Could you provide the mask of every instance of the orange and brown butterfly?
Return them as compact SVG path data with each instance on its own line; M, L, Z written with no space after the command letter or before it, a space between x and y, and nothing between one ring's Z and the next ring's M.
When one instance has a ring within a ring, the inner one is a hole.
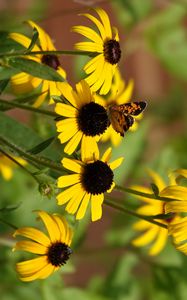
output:
M134 121L134 120L133 116L137 116L141 113L143 112L147 105L147 102L143 101L139 101L141 102L131 102L120 105L118 105L114 104L108 107L108 117L111 124L114 130L122 136L124 137L124 133L133 125Z

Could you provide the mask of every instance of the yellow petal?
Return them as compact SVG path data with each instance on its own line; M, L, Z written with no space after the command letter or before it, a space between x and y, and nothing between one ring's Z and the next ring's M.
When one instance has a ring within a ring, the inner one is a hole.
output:
M80 174L82 170L82 167L79 161L67 158L63 158L62 161L62 163L63 167L67 169L76 173Z
M149 228L150 227L152 227L152 224L149 224L151 223L143 220L142 220L135 222L133 225L133 229L139 231L143 231Z
M46 247L48 247L50 244L51 243L49 238L41 231L37 229L30 227L22 227L24 228L17 229L14 234L14 236L20 235L30 239L37 242Z
M112 149L110 146L105 152L102 157L101 160L102 161L106 163L110 160L112 151Z
M165 212L168 213L182 212L181 213L187 212L187 199L185 202L185 200L183 201L176 201L166 202L165 207Z
M37 254L46 254L48 248L38 243L29 241L21 241L17 242L14 248L14 250L21 250Z
M147 171L149 175L152 179L153 181L157 186L160 192L166 187L166 185L162 179L159 175L160 174L158 174L152 170L148 169Z
M99 151L97 143L95 139L95 137L83 135L81 143L81 160L84 162L92 161L94 160L98 160L99 156Z
M55 112L60 115L62 116L71 118L75 118L77 114L77 110L73 107L69 105L62 103L57 103L55 107Z
M78 146L83 135L84 134L80 131L78 131L71 139L67 144L64 149L64 152L70 155L75 151Z
M0 170L4 179L8 181L9 180L12 178L13 174L12 168L4 164L0 166Z
M68 186L73 185L80 182L81 179L79 174L73 174L69 175L64 175L58 178L58 182L57 185L59 188L63 188Z
M73 90L71 86L66 82L58 83L57 81L57 86L60 91L66 100L68 100L72 106L77 107L77 103L75 97L75 93L74 95Z
M102 95L106 95L109 91L111 87L112 83L112 80L114 72L114 66L109 63L105 63L104 69L104 73L108 75L106 76L105 74L105 79L101 88L99 92L101 96Z
M150 247L149 254L150 255L155 256L153 255L158 255L163 249L166 244L168 236L168 230L163 228L160 228L158 234L157 238L153 245Z
M110 168L113 170L120 166L122 163L124 159L124 157L122 157L117 159L111 163L109 163Z
M20 262L16 264L16 269L18 273L22 276L28 276L34 273L39 271L39 270L43 268L48 264L47 257L48 256L42 256L29 260L25 260L27 261Z
M86 192L81 188L81 189L78 194L77 192L71 199L68 203L66 207L66 211L71 214L75 214L81 202L84 197Z
M44 279L46 278L54 272L55 268L55 266L50 265L52 264L48 264L40 270L36 272L29 276L19 278L23 281L26 282L32 281L38 279Z
M102 204L104 200L104 194L100 194L98 195L92 195L91 198L91 213L92 221L94 221L99 220L102 216Z
M145 233L143 234L139 237L133 240L132 243L134 246L141 247L146 245L152 242L156 237L158 233L159 228L158 226L154 226Z
M165 188L165 189L161 191L160 195L164 197L173 198L179 200L187 200L187 187L179 186L175 186L175 185L173 186L169 186Z
M95 31L90 28L85 26L80 25L78 26L74 26L72 27L72 31L80 34L86 37L94 42L98 44L103 44L103 42L101 38ZM75 43L75 47L76 49L76 45Z
M42 220L45 225L46 228L49 234L50 238L52 242L55 242L60 240L60 232L58 227L56 223L50 215L50 214L47 213L43 211L38 211L38 214Z
M59 194L57 196L58 205L62 205L66 203L72 198L76 195L80 194L78 193L82 191L81 186L81 184L77 183L79 184L76 184L67 189Z
M83 14L81 14L91 20L97 27L98 28L101 35L103 41L105 40L107 36L106 37L106 33L104 27L100 21L96 18L90 14L85 14L87 13Z
M112 37L111 27L109 18L107 14L104 10L100 8L97 8L95 9L98 14L99 15L101 20L103 24L106 35L107 38L111 39Z
M9 37L26 48L28 48L30 44L31 40L31 39L19 33L11 33L10 32ZM36 44L32 50L33 51L40 51L40 49Z
M86 194L83 199L81 204L76 215L76 219L79 220L83 218L86 212L87 207L90 199L91 195L86 193Z

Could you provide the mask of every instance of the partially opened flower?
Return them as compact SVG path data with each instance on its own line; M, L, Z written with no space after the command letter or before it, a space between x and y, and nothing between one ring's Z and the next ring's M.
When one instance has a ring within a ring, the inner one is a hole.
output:
M3 178L8 181L9 180L12 178L13 174L13 169L17 166L15 162L14 162L6 156L0 154L0 173L1 173ZM15 157L14 155L13 159L14 159L20 164L24 166L25 164L26 166L26 161L19 157Z
M32 253L38 255L38 257L32 259L17 263L16 269L22 281L32 281L38 279L45 279L54 272L58 270L62 265L66 264L72 251L70 247L72 238L72 231L68 225L65 219L60 216L56 214L49 214L43 211L38 211L38 215L43 222L47 230L48 235L37 229L33 227L24 227L16 230L13 236L22 236L31 240L22 240L17 242L13 250L20 250Z
M94 30L86 26L75 26L71 29L92 41L80 42L75 44L75 48L79 50L88 51L93 54L94 58L93 58L85 65L84 69L88 77L85 79L91 87L92 91L99 91L100 94L106 94L109 92L111 85L113 76L117 65L121 57L121 50L120 48L118 32L116 28L111 28L110 21L107 14L104 10L100 8L96 8L95 10L99 17L99 19L90 14L82 14L87 18L92 21L97 28Z
M49 98L49 104L54 103L54 102L51 96L54 95L61 95L57 87L57 83L53 81L47 80L42 79L38 77L34 77L26 73L22 72L11 77L11 84L13 89L16 94L21 94L33 91L37 87L41 86L41 94L36 100L34 104L35 108L39 106L43 103L46 98ZM63 68L61 67L59 59L56 55L37 54L30 56L25 56L23 57L28 58L40 63L48 66L52 68L58 72L63 78L66 78L66 74ZM39 34L39 45L35 44L31 51L54 51L56 50L51 39L47 33L39 26L33 21L29 21L27 22L32 28L36 28ZM26 48L27 49L31 43L31 39L22 34L18 33L9 33L9 37Z
M81 153L83 161L85 157L89 157L94 152L98 153L98 149L97 142L106 129L109 123L107 112L103 106L95 103L95 99L86 81L82 80L76 86L76 90L75 92L68 83L64 83L63 85L59 85L62 95L70 103L57 103L55 110L57 114L64 117L64 120L60 119L56 124L59 133L58 137L62 143L68 142L67 143L64 149L65 152L70 155L75 151L81 141Z
M114 75L112 83L110 92L105 98L97 94L95 96L96 101L107 109L110 106L114 104L119 105L124 104L128 102L132 99L132 95L134 84L133 80L130 80L128 84L126 85L124 80L122 78L120 72L118 68L116 68L116 71ZM106 130L102 136L101 139L102 142L107 142L105 141L111 140L111 141L114 146L118 146L122 140L122 136L113 129L112 125L110 125ZM133 131L137 129L137 122L135 121L133 125L129 129ZM136 119L140 118L142 114L138 115L140 116L135 117Z
M87 208L90 203L91 207L91 215L92 221L96 221L102 217L102 204L104 200L104 192L111 192L115 185L113 178L114 176L113 170L119 166L122 162L123 158L119 158L111 163L109 161L111 154L111 148L108 148L100 160L98 153L93 153L91 158L82 161L65 158L62 159L62 166L72 172L72 174L59 177L57 184L59 188L64 188L66 189L58 194L57 199L59 205L67 204L65 210L71 214L76 214L76 219L82 219L86 212Z
M163 249L167 241L168 237L168 230L159 226L143 220L140 220L133 225L133 228L137 231L142 232L140 236L134 239L132 242L133 245L138 247L149 246L149 255L156 255L160 253ZM137 212L140 214L150 216L158 215L166 213L165 208L168 202L158 200L144 197L138 195L137 198L146 204L137 209ZM149 173L152 179L154 184L158 187L159 191L159 196L168 197L172 197L169 191L165 193L166 185L162 178L158 174L150 170L149 169ZM159 222L167 225L175 223L179 217L174 213L171 218L163 220L164 219L154 219ZM134 188L144 193L148 193L152 194L151 188L147 188L142 186L135 186ZM172 177L170 183L171 184L175 184Z

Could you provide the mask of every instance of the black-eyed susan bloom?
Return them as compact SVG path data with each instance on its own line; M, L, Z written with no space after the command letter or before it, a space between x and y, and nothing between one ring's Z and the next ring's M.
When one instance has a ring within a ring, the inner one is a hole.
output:
M114 175L113 170L117 168L122 162L124 158L119 158L111 163L109 161L111 154L111 148L108 148L100 159L98 153L93 153L92 157L83 161L75 160L67 158L62 158L62 163L63 167L69 170L72 174L59 177L57 186L66 190L59 193L57 197L58 205L66 204L66 211L71 214L76 214L76 219L79 220L83 218L89 204L91 207L91 215L92 221L96 221L102 217L102 204L104 200L104 192L111 192L115 185L114 180Z
M97 142L106 129L109 123L107 112L105 108L101 105L95 103L94 95L91 91L89 85L83 80L76 85L76 91L73 90L71 86L67 83L60 84L59 88L63 96L69 103L57 103L55 109L56 113L65 119L57 121L56 126L59 133L58 137L62 143L68 142L67 143L64 149L64 152L70 155L75 151L81 141L81 151L82 161L86 158L91 156L93 152L98 154L98 149Z
M35 77L23 72L21 72L11 77L11 83L13 91L17 94L21 94L33 91L37 87L41 86L41 94L36 100L34 104L35 108L39 106L43 103L46 98L49 98L49 104L54 103L54 102L51 96L54 95L61 95L57 87L57 83L53 81L41 79L42 78ZM35 44L32 51L55 51L56 49L51 39L47 33L39 26L35 22L31 21L26 21L32 28L36 28L38 32L39 44ZM28 58L40 63L48 66L52 68L58 72L63 78L66 78L66 74L64 70L61 66L58 58L56 55L38 54L31 56L25 56L25 58ZM31 43L31 39L24 35L19 33L9 33L9 37L26 48L27 49Z
M6 156L0 154L0 173L1 173L3 178L8 181L9 180L12 178L13 174L13 170L16 166L16 163L14 162ZM13 157L18 163L24 166L25 164L26 166L26 161L19 157Z
M45 279L67 262L72 252L70 247L72 238L72 231L68 225L65 219L60 216L56 214L49 214L43 211L38 211L38 215L43 222L47 230L48 235L37 229L32 227L24 227L16 230L13 236L22 236L31 240L22 240L17 242L13 250L20 250L28 252L39 255L38 257L32 259L17 263L16 268L20 278L23 281L32 281L38 279Z
M166 229L151 223L144 220L140 220L133 225L134 229L139 232L142 232L141 235L134 239L132 242L133 245L138 247L149 246L149 255L156 255L160 253L163 249L167 241L168 237L168 230ZM168 202L138 196L137 198L146 204L137 209L137 212L140 214L149 216L152 215L152 216L166 213L165 208ZM159 189L159 196L168 197L172 197L171 193L166 191L167 187L165 183L159 175L149 169L149 173L153 181ZM164 220L158 219L159 222L167 225L175 223L178 220L179 216L174 213L171 218ZM144 193L152 194L152 189L141 186L135 186L134 188ZM176 184L173 176L170 180L170 184Z
M128 84L126 85L124 80L122 78L120 72L118 68L116 68L116 71L114 75L112 83L110 92L105 98L97 94L95 96L97 103L105 107L106 109L110 106L114 104L119 105L124 104L132 99L133 88L134 86L134 81L130 80ZM101 139L102 142L106 142L106 141L110 140L114 146L118 146L122 140L123 138L122 136L113 129L112 125L110 125L106 130L102 136ZM129 129L133 131L137 129L137 122L135 121L133 125ZM140 115L135 118L138 119L141 117L141 113Z
M99 91L100 94L106 94L109 92L111 85L113 76L117 65L121 57L121 50L120 48L118 32L116 28L111 28L110 20L107 14L104 10L100 8L96 8L95 10L99 17L99 19L90 14L82 14L87 18L92 21L95 26L96 24L97 30L94 30L86 26L74 26L72 29L73 31L82 35L89 39L90 41L76 43L75 46L76 49L84 51L88 51L93 54L94 58L93 58L85 65L84 70L88 76L86 80L91 87L92 91Z

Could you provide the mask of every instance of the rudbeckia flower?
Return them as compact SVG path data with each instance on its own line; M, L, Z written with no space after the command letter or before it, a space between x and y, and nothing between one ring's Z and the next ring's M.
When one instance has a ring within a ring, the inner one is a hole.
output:
M62 95L69 103L57 103L56 105L55 112L61 116L65 117L62 121L61 119L56 123L57 129L59 133L58 137L62 143L68 142L63 151L69 155L73 153L81 141L81 153L83 161L85 157L89 157L94 152L98 153L98 149L97 142L100 137L104 132L109 124L107 112L104 107L96 103L93 95L86 81L82 80L76 86L76 90L75 92L68 83L64 83L59 85Z
M41 86L41 95L37 99L34 104L35 108L39 106L43 103L46 98L49 98L49 104L54 103L53 99L50 97L53 95L61 95L57 87L57 83L53 81L46 80L36 77L34 77L26 73L22 72L11 77L11 83L13 90L16 94L21 94L33 91L37 87ZM47 33L39 26L33 21L29 21L27 22L32 28L36 28L39 34L39 45L35 44L32 51L54 51L56 50L51 39ZM66 78L66 74L64 70L60 65L60 62L57 56L55 55L38 54L34 56L25 56L23 57L28 58L40 63L48 66L54 69L64 78ZM31 43L31 39L22 34L18 33L9 33L9 37L26 48L27 49Z
M122 162L123 158L119 158L111 163L109 161L111 154L111 148L108 148L100 160L98 153L93 153L91 158L83 161L75 160L67 158L62 159L62 166L72 172L72 174L59 177L57 184L59 188L65 188L65 190L58 194L57 199L58 205L62 205L67 203L66 207L66 211L71 214L76 214L76 219L79 220L83 218L89 204L91 205L91 215L92 221L96 221L102 217L102 204L104 200L104 193L107 192L109 193L114 188L115 184L113 180L114 175L113 170L117 168Z
M168 226L169 234L172 236L174 245L176 249L182 252L186 255L187 255L187 216L185 216L187 212L187 187L185 186L179 185L180 179L184 178L187 179L187 170L185 169L179 169L171 173L175 178L177 185L173 185L168 187L165 189L165 193L170 194L170 197L176 199L176 201L173 201L167 202L165 207L166 213L171 213L180 214L181 216L179 220L178 221L174 223L170 223Z
M13 175L13 170L16 166L16 162L15 164L11 159L10 160L7 156L3 155L0 154L0 172L5 180L7 180L7 181L11 179ZM13 157L16 161L24 166L26 163L26 161L19 157Z
M105 98L97 94L95 96L97 103L103 106L107 109L109 106L114 104L119 105L124 104L128 102L132 99L132 95L134 84L133 80L130 80L127 86L121 76L120 72L117 68L115 73L113 79L110 92ZM109 140L111 141L114 146L118 146L122 140L124 138L122 137L113 128L111 124L106 130L102 136L100 141L105 142ZM133 131L137 129L138 125L136 121L135 121L133 125L128 129ZM139 116L135 117L135 119L139 119L142 115L141 113Z
M143 232L139 237L135 238L132 242L133 245L138 247L149 246L149 255L156 255L160 253L163 249L167 241L168 237L168 230L166 229L151 223L144 220L140 220L133 225L133 227L136 231ZM137 198L146 203L146 204L137 209L137 213L144 215L152 216L167 213L165 208L168 202L152 199L146 198L141 196L137 196ZM167 187L165 183L159 175L149 169L149 173L152 179L154 184L158 187L159 191L159 196L168 197L172 197L169 191L167 193ZM171 218L163 220L164 219L159 219L156 221L167 225L175 223L180 217L174 214L173 214ZM141 186L134 186L135 189L145 193L149 193L152 194L152 189ZM170 180L170 184L175 184L173 176Z
M22 281L32 281L38 279L44 279L56 271L63 265L67 262L72 251L70 247L71 242L72 238L72 231L69 227L65 219L56 214L49 214L43 211L38 211L38 215L43 222L47 230L48 235L37 229L32 227L25 227L15 230L14 236L19 235L31 240L22 240L17 242L13 250L20 250L28 252L39 255L40 256L32 259L17 263L16 269Z
M93 91L99 91L100 94L106 94L109 92L111 85L113 76L115 72L116 67L121 57L121 52L120 48L118 32L116 28L111 28L110 20L107 14L104 10L100 8L96 8L95 10L98 15L100 19L97 18L90 14L82 14L87 18L92 21L95 26L97 27L97 31L90 28L86 26L73 26L72 30L75 32L80 34L92 41L80 42L76 43L75 46L76 49L84 51L89 51L94 57L85 65L84 70L89 76L85 79Z

